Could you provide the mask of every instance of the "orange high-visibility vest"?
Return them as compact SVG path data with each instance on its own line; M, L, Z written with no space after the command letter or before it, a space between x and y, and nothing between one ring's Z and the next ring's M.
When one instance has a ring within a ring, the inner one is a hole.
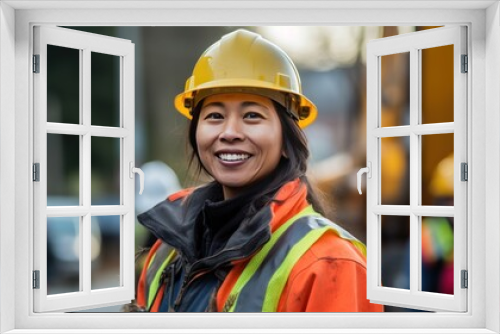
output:
M313 210L312 206L308 206L290 219L273 233L270 240L247 262L222 307L222 311L233 312L273 312L277 311L282 292L295 265L306 251L327 231L335 233L339 237L350 242L362 255L366 257L366 248L362 243L339 226L324 218ZM159 240L153 247L146 261L139 284L138 295L138 304L148 311L158 311L163 295L162 274L167 266L174 260L177 255L175 250Z

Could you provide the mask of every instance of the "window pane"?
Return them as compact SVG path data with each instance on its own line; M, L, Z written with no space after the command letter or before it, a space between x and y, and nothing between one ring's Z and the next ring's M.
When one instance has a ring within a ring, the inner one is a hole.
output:
M47 45L47 122L54 122L80 124L80 50L50 45Z
M409 205L409 137L391 137L387 138L381 138L381 205Z
M47 206L65 206L74 205L78 206L80 204L79 197L79 183L80 155L79 150L80 144L80 140L79 136L73 135L47 134Z
M80 249L80 242L79 217L47 217L47 291L48 295L80 291L79 287Z
M93 216L92 219L92 251L92 266L91 289L100 289L120 286L120 216Z
M409 89L410 71L409 73L410 55L409 51L404 53L381 56L381 126L384 127L392 126L409 125L410 96Z
M431 205L454 206L454 201L454 134L438 134L436 135L422 135L422 205Z
M91 205L120 205L120 147L121 139L117 138L99 137L91 137L91 162L92 166L91 177L92 178L91 185Z
M422 225L421 229L422 237L422 291L449 294L454 294L454 273L453 269L454 265L453 257L454 247L454 227L453 218L437 217L422 217Z
M381 250L382 270L382 286L404 289L410 288L410 235L410 220L409 216L381 216Z
M109 126L120 127L120 57L101 53L91 52L91 121L92 125Z
M422 107L422 124L446 122L453 122L454 118L454 90L453 55L454 49L452 44L447 46L443 46L421 50L421 78L422 99L421 103Z

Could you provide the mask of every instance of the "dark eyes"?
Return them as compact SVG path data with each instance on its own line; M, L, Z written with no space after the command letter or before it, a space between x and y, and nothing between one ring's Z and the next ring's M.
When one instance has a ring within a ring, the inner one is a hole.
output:
M259 113L253 112L249 112L244 115L244 118L255 119L260 118L264 118Z
M213 113L209 113L204 119L223 119L223 118L222 114L215 112L211 112Z
M262 118L264 117L260 114L256 112L248 112L246 113L245 113L243 118L250 119L255 119ZM212 112L207 115L206 115L204 119L222 119L225 117L220 113L216 112Z

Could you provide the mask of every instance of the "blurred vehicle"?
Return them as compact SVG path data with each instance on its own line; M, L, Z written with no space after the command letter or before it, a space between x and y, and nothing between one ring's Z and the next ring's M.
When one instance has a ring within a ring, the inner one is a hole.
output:
M49 294L69 292L74 292L79 290L80 255L80 217L47 217L47 284ZM118 220L118 229L112 227L117 225L107 222L111 219L116 219L117 216L102 216L91 218L91 248L92 270L98 270L102 263L102 259L101 255L104 244L115 242L119 242L120 238L119 219ZM48 206L68 206L78 204L78 198L67 196L48 196L47 201Z

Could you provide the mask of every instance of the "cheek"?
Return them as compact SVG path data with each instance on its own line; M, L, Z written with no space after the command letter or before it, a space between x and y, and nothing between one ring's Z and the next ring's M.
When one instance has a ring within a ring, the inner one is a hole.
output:
M277 165L281 157L283 149L282 139L279 131L275 131L271 132L268 132L274 134L267 137L265 141L261 144L267 149L266 159L268 163L273 165Z
M206 128L200 125L197 129L195 138L196 138L197 147L200 154L200 155L206 151L210 140L209 135L210 137L210 135Z
M277 164L281 158L283 151L283 144L281 138L281 137L277 139L276 140L275 144L276 143L273 147L274 147L273 156L276 163Z
M208 142L206 132L202 127L199 127L196 132L196 146L198 153L199 158L201 162L204 166L206 166L207 158L209 154L208 151Z
M274 152L276 160L279 161L282 155L283 150L283 146L282 133L283 130L280 123L279 127L279 131L277 131L273 132L274 135L273 139L274 145ZM279 120L277 120L278 125L279 124Z

